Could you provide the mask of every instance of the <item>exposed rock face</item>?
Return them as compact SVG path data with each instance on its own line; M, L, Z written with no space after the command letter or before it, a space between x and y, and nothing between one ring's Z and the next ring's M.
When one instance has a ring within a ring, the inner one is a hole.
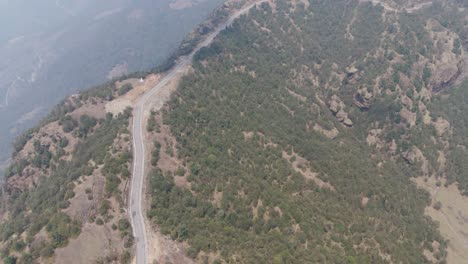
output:
M363 111L367 111L369 110L372 103L373 95L370 91L369 93L366 89L360 89L354 96L354 102L357 107L361 110Z
M428 161L420 149L414 146L411 149L403 153L402 154L403 159L404 159L410 164L414 164L417 162L421 162L421 169L424 175L427 175L429 171L429 165Z
M345 125L350 127L354 124L353 123L348 117L348 114L344 111L341 108L336 115L336 118Z
M445 64L441 66L440 66L435 73L434 79L433 79L431 83L432 91L435 92L439 92L445 88L445 87L449 86L454 82L455 82L458 77L461 73L461 69L455 65L451 64Z
M384 142L381 142L380 137L383 131L382 129L373 129L369 130L366 140L367 144L370 146L374 145L378 148L380 148L383 146Z
M350 127L354 124L353 123L346 112L344 111L345 105L337 95L333 95L329 101L329 108L335 116L339 122L340 122L349 127Z
M344 79L345 84L354 84L358 82L360 78L359 71L356 67L352 66L346 68L346 76L345 81Z
M335 95L334 94L329 102L329 108L335 115L338 112L341 107L340 102L342 101Z

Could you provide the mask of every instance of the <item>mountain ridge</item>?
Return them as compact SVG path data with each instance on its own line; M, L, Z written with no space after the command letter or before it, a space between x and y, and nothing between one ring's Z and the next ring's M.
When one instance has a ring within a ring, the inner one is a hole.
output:
M221 33L212 44L195 54L192 67L178 84L172 84L172 95L166 103L153 101L163 107L148 113L147 129L151 168L147 188L148 221L162 233L166 244L170 239L195 262L221 263L232 261L251 263L339 263L460 263L463 259L463 225L446 225L465 216L462 209L467 190L466 161L466 73L467 14L460 1L445 1L427 6L424 1L379 1L398 10L365 1L290 1L276 0L261 4ZM152 78L146 77L143 84L137 78L109 84L81 95L60 107L65 110L76 103L82 104L79 109L92 108L113 97L115 102L123 102L122 97L136 98ZM120 179L117 189L112 185L117 197L122 193L131 158L124 153L128 150L128 130L123 128L107 151L100 151L104 164L96 170L105 172L104 167L123 169L115 175L109 173L105 179L112 183ZM88 112L81 110L80 116L60 117L61 127L68 127L83 143L109 121L107 116L97 116L95 126ZM29 138L28 149L35 149L31 160L43 169L46 163L54 164L47 151L55 155L55 144L62 142L36 144ZM128 225L114 222L122 215L109 197L112 205L108 212L96 215L108 229L116 225L114 232L128 235ZM169 69L176 58L191 51L199 38L196 34L191 36L161 69ZM20 248L18 236L12 235L9 254L19 256L15 248ZM92 194L73 186L76 199ZM134 87L126 94L118 95L127 82ZM65 135L69 142L64 148L74 147L72 135ZM20 205L24 199L20 196L11 199ZM203 23L194 32L205 32ZM22 170L13 167L13 178ZM112 261L119 258L112 254L105 260ZM93 223L82 226L100 226L95 218ZM73 232L75 223L65 221ZM1 234L12 227L3 225ZM130 258L125 250L120 257ZM162 264L171 260L160 258ZM10 204L9 212L16 212ZM88 176L82 180L100 177Z

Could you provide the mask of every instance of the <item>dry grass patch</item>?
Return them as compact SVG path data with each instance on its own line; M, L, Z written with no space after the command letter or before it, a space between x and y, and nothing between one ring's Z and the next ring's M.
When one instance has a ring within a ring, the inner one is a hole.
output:
M91 176L81 176L81 183L76 185L74 189L75 195L70 201L70 206L63 211L73 218L79 220L82 224L88 222L92 215L96 215L99 204L104 198L104 191L105 179L102 175L99 168L98 170L95 170Z
M71 239L69 243L66 247L57 249L55 253L55 263L85 264L94 263L100 258L108 256L119 256L119 251L117 249L123 249L123 241L120 237L118 230L114 231L109 226L105 225L99 226L99 225L87 223L88 224L84 225L80 234L76 239Z
M105 110L105 102L101 99L98 100L100 101L94 101L94 103L89 103L80 107L72 112L71 115L75 120L79 120L80 116L85 115L86 115L97 118L98 119L104 118L106 113Z
M419 177L414 179L417 186L426 190L432 195L432 204L425 209L425 214L429 216L434 220L439 223L439 230L444 237L449 240L448 247L448 254L447 259L448 263L465 263L468 258L468 197L462 195L455 184L452 184L446 187L444 185L445 180L435 179L434 177L428 178Z
M150 89L155 86L161 77L160 75L152 74L146 77L143 82L140 82L140 79L129 79L116 83L117 89L120 89L123 85L127 84L131 84L133 87L133 89L123 95L118 97L111 101L105 104L105 112L109 112L117 115L122 112L128 107L132 107L143 94Z
M286 88L289 94L298 100L302 102L306 102L307 99L308 98L295 92L288 88Z
M326 129L321 126L318 124L314 124L313 129L314 131L318 132L326 137L330 139L334 139L338 136L339 132L334 126L332 129Z
M309 180L311 180L321 188L325 188L330 190L335 191L335 189L330 183L322 181L322 180L318 178L318 173L312 171L310 166L310 162L306 160L306 159L293 152L292 154L288 154L287 152L283 151L282 153L282 157L286 160L288 161L295 171L299 173L305 178Z
M156 123L160 130L148 136L153 142L156 141L161 145L159 156L159 160L156 166L165 174L170 173L174 178L174 182L178 187L182 187L190 189L190 183L187 179L188 175L189 174L184 162L178 158L177 147L176 148L177 143L176 138L172 134L169 126L163 124L162 119L161 113L157 113L155 116Z

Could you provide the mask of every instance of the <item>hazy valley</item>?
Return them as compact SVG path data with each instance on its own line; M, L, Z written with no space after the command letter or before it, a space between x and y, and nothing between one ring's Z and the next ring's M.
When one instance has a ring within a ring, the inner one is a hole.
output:
M103 82L108 79L135 72L150 70L164 61L175 49L187 33L210 13L212 9L219 6L221 2L216 0L198 1L138 1L116 0L102 2L69 0L65 1L53 0L32 4L28 1L12 1L2 0L0 4L0 22L5 25L0 33L0 128L0 160L4 161L9 158L13 139L25 130L33 126L49 112L53 106L72 93Z

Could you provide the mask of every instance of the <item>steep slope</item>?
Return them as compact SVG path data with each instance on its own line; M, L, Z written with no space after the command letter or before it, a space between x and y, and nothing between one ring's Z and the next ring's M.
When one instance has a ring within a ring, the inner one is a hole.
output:
M122 263L128 263L131 259L131 250L133 243L130 224L126 212L128 186L130 175L131 156L130 134L128 128L131 115L131 108L117 110L109 109L113 101L126 100L137 97L146 89L152 85L157 76L149 76L144 84L135 79L131 79L109 83L70 97L65 100L37 127L29 131L18 139L12 164L7 170L2 196L1 232L0 245L2 258L7 262L16 259L21 263L30 263L34 260L44 263L90 263L98 261L108 262L120 259Z
M400 0L361 1L273 0L257 6L217 37L212 45L197 52L185 78L174 82L151 102L154 108L147 115L146 134L149 169L147 216L155 231L150 249L173 251L155 253L160 263L196 262L204 263L462 263L466 258L466 229L467 159L466 94L468 90L466 56L468 11L463 1L452 0L433 2ZM125 196L130 168L129 109L142 94L161 80L160 74L147 76L143 84L133 79L110 83L68 99L46 120L17 141L13 165L8 169L3 202L0 252L5 261L19 260L27 264L33 259L43 262L126 262L130 261L133 242L125 210L128 206ZM179 55L189 54L199 40L230 12L226 5L189 35L171 60L160 66L162 70L171 68ZM171 91L174 95L164 104Z
M444 1L436 4L419 1L277 1L263 4L236 22L209 47L201 50L195 57L193 72L184 77L174 97L168 105L153 114L149 123L156 130L149 193L152 199L148 215L164 234L190 245L188 254L199 262L292 263L443 263L447 260L458 264L461 259L447 258L447 246L458 241L447 241L440 234L436 223L425 215L425 208L431 205L431 194L418 188L413 182L414 177L437 178L442 182L457 183L459 192L466 192L466 122L466 83L462 82L466 73L465 54L467 15L461 1Z
M0 0L0 22L3 26L0 35L0 163L9 158L11 143L15 137L34 125L48 113L52 108L64 98L84 88L104 82L110 78L137 71L150 70L165 60L189 31L208 16L210 11L222 4L222 0L162 0L158 1L146 0L135 1L125 0L94 1L88 0L46 0L36 4L29 1L10 1Z
M161 82L169 74L160 72L170 68L178 57L189 54L193 51L200 41L205 39L239 7L243 6L244 1L231 1L212 12L208 19L198 26L188 35L174 54L150 74L141 72L120 78L69 97L54 109L50 115L34 128L29 130L16 140L11 165L7 168L2 193L2 205L0 217L0 253L3 260L8 263L14 262L25 263L37 262L44 263L107 263L111 262L130 263L135 250L128 210L130 204L129 197L132 156L132 149L129 122L131 117L132 109L144 94ZM168 260L187 262L183 250L184 246L159 235L156 242L165 241L156 250Z
M163 258L162 249L159 242L161 236L159 232L148 225L145 217L144 186L146 173L145 172L148 168L148 156L146 150L145 141L155 136L151 133L155 125L154 116L155 110L159 110L164 102L166 102L175 85L183 74L189 69L194 56L200 50L210 45L215 38L220 32L228 27L240 16L247 12L258 4L266 1L264 0L250 1L227 1L222 8L217 10L214 19L208 20L197 28L204 28L206 33L198 36L189 36L186 43L181 46L180 51L183 55L184 46L189 43L193 50L188 49L188 54L179 58L173 63L172 67L158 83L141 97L135 105L132 129L134 152L134 158L132 180L129 198L130 200L130 217L136 241L136 263L159 262ZM167 253L164 253L164 261L190 262L187 258L183 259L171 260ZM151 111L152 119L148 120L147 130L145 134L145 123ZM147 238L156 235L156 238ZM206 30L208 26L212 30ZM194 30L194 32L199 32L199 30Z

